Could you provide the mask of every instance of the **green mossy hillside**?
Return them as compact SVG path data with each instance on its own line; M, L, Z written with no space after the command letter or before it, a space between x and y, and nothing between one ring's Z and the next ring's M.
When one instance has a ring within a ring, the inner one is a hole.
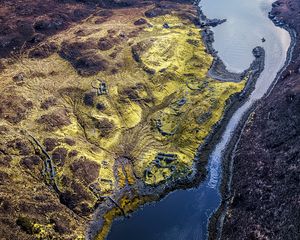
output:
M184 19L175 14L145 18L144 11L148 9L137 8L129 9L115 9L99 23L99 16L93 16L67 30L48 39L46 43L41 44L55 45L57 50L48 54L42 58L34 58L29 54L25 53L12 61L7 61L0 77L2 93L0 99L0 126L5 137L1 140L2 152L14 157L7 170L3 170L15 184L16 191L20 191L24 184L30 188L35 181L46 186L59 203L69 210L64 218L73 233L69 233L66 226L61 234L70 238L82 237L84 226L92 217L95 210L103 200L117 197L116 201L128 213L146 201L134 195L138 180L149 186L154 187L166 182L189 176L192 172L194 156L198 148L212 131L215 124L222 118L227 100L234 94L240 92L244 88L245 80L238 83L232 82L222 82L206 77L214 58L206 52L201 36L201 30L188 19ZM31 211L30 218L37 219L31 227L35 229L32 233L37 239L52 233L56 224L44 219L52 219L53 211L48 207L43 221L38 214L39 210ZM121 212L115 210L105 215L108 223ZM197 12L189 6L182 5L196 16ZM99 236L100 240L107 232L107 226ZM26 189L26 201L30 202L30 194ZM17 198L16 205L21 204L21 199ZM75 221L72 214L81 217ZM11 147L6 145L11 141ZM130 191L131 197L127 196Z

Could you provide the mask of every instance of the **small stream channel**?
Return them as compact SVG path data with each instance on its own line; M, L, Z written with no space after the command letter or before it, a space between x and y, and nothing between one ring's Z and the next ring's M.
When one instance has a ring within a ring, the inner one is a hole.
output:
M179 190L169 194L168 196L159 202L147 205L142 209L134 213L130 219L120 220L116 220L113 224L111 231L106 240L199 240L206 239L207 235L207 227L209 218L218 207L221 200L219 189L221 174L221 161L222 155L233 133L244 114L248 111L255 101L263 97L271 86L277 74L284 65L291 40L290 36L287 31L277 27L268 18L268 11L270 11L272 0L202 0L200 4L204 13L209 18L226 18L227 22L212 29L214 31L215 41L213 45L229 70L233 71L240 72L247 68L253 60L252 49L257 46L262 46L265 50L266 55L265 62L265 68L258 79L254 90L251 94L248 99L233 115L228 123L222 136L209 157L208 172L207 179L197 188L189 190ZM264 43L260 40L263 38L267 39Z

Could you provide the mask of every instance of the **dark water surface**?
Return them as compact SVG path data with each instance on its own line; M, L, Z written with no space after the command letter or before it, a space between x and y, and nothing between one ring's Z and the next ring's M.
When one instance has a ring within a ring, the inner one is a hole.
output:
M196 240L203 239L206 233L206 227L207 219L211 212L219 205L219 198L216 198L216 191L213 189L206 186L199 187L201 188L190 190L181 190L174 192L158 203L149 205L142 210L136 212L130 219L123 221L116 221L113 225L111 232L108 239L121 240L121 239L128 240L187 240Z
M203 0L200 4L205 14L210 18L226 18L227 22L213 29L215 36L215 41L214 46L225 63L228 69L235 71L242 71L248 67L253 60L252 49L260 44L266 50L265 69L257 81L255 89L246 103L239 108L233 115L226 127L225 131L210 157L208 167L208 178L197 189L187 190L179 190L170 194L164 199L157 203L145 206L142 210L138 210L130 219L115 221L107 240L199 240L206 239L207 235L207 226L209 218L219 205L220 201L219 187L221 172L221 157L223 152L243 114L250 108L254 101L261 98L268 90L275 78L278 71L283 67L290 42L290 35L284 30L274 26L272 22L268 19L267 14L271 7L272 0ZM265 43L260 42L262 37L266 39Z

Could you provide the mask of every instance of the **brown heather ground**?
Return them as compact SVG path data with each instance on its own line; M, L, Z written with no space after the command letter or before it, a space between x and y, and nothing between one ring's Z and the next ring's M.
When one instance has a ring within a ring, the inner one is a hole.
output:
M16 55L24 50L40 43L48 37L61 31L65 30L73 24L84 19L94 12L97 7L114 8L130 6L136 6L134 7L149 5L154 2L166 2L164 1L154 0L150 1L146 0L35 0L0 0L0 58L3 57ZM190 3L193 1L187 0L170 0L169 2ZM170 12L170 9L159 9L156 13L165 13Z

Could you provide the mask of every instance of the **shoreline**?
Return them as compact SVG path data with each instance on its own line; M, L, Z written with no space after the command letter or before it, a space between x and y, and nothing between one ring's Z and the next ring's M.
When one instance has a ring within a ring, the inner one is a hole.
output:
M227 70L226 67L222 69L224 75L232 74L234 83L242 80L241 77L244 77L249 71L253 70L242 92L232 95L226 103L223 115L219 121L214 125L210 134L206 138L204 143L199 147L195 153L194 162L192 168L193 173L183 179L177 179L170 183L165 183L159 186L147 186L141 181L137 184L138 188L134 190L141 193L135 194L146 201L140 204L126 215L122 214L116 214L120 216L114 217L111 222L106 222L103 217L109 212L118 210L118 208L113 201L109 199L105 199L105 203L101 203L101 209L98 208L95 212L93 219L94 219L89 225L86 232L87 239L98 239L99 236L103 237L102 233L106 227L110 231L113 221L123 219L128 216L133 212L143 209L143 207L151 204L155 204L161 201L171 193L175 192L177 190L184 190L196 188L204 181L207 176L207 172L206 168L209 161L209 156L215 145L221 136L226 126L232 115L247 99L248 95L250 95L260 74L263 70L264 66L264 48L258 47L260 54L243 73L232 73ZM209 33L202 38L207 50L213 52L207 52L214 57L214 62L217 59L225 66L222 61L218 56L212 45L213 41L213 33L208 25L201 29L200 23L199 28L203 34L206 29ZM200 0L193 2L197 9L200 21L203 17L207 19L199 6ZM122 199L122 193L124 191L117 193L117 197L114 198L117 202ZM221 76L218 81L226 81ZM214 67L213 63L210 69ZM202 161L199 161L201 156Z
M234 193L232 193L231 182L233 174L234 160L234 153L240 141L242 133L247 124L247 122L252 113L254 113L260 103L269 96L280 79L283 73L287 68L290 64L292 59L293 53L296 43L297 32L292 28L283 22L277 22L276 17L271 18L269 14L269 19L273 22L275 26L285 29L289 34L291 38L291 42L286 55L286 59L283 67L280 69L271 85L268 90L261 99L257 100L244 115L232 137L222 158L223 159L222 164L221 183L219 189L221 196L221 204L215 212L211 217L209 221L208 228L208 239L210 240L221 239L222 233L222 228L228 204L232 201L234 197Z

